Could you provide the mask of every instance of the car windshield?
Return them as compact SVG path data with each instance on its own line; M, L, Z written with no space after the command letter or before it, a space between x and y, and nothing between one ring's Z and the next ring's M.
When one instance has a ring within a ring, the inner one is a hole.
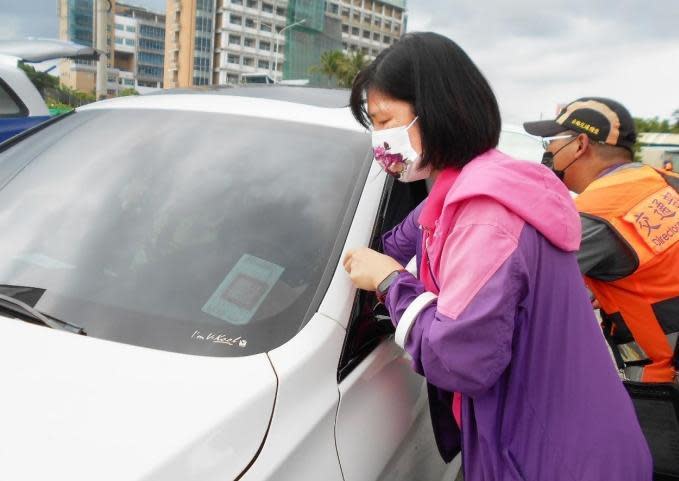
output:
M176 352L214 356L241 356L268 351L293 337L316 310L338 262L344 239L369 169L369 137L364 133L306 124L213 113L122 109L83 111L63 119L0 152L0 293L18 296L22 291L41 312L83 327L89 336Z

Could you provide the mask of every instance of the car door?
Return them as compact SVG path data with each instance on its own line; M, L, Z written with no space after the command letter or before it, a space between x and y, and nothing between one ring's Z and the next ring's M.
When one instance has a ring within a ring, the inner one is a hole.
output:
M377 303L374 293L357 291L338 370L340 398L335 430L337 450L345 481L392 480L433 480L452 479L460 463L444 464L438 453L431 426L425 379L413 371L407 354L393 342L393 328L386 309ZM378 248L381 235L399 222L425 198L427 192L424 181L407 185L391 180L386 184L373 232L372 248Z

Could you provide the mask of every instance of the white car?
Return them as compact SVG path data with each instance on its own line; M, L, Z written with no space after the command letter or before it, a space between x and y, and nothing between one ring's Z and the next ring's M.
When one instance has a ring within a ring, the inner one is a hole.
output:
M88 105L0 146L0 319L0 480L132 481L245 480L288 481L453 480L460 460L447 465L441 460L433 438L424 379L412 371L406 355L393 343L391 322L375 310L375 296L355 290L341 265L346 249L378 242L379 235L397 223L427 195L425 183L401 184L386 176L371 159L370 137L350 116L347 91L268 86L119 98ZM541 155L540 142L518 131L504 133L505 151L530 151L534 161Z
M39 63L44 61L65 58L84 60L94 60L98 58L100 53L95 49L66 41L47 39L29 39L25 40L0 40L0 142L40 124L50 118L50 112L41 95L23 70L18 67L19 62Z

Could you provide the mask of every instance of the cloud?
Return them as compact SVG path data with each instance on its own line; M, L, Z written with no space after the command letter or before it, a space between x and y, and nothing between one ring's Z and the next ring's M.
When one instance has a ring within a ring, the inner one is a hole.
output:
M603 0L594 4L553 0L548 4L535 0L518 2L457 0L453 2L442 0L409 0L408 31L433 31L447 36L463 47L487 77L497 94L505 120L515 122L554 115L556 105L586 95L606 96L615 98L625 104L635 116L654 116L669 117L679 105L679 90L675 86L679 75L679 33L675 19L679 17L679 3L675 0L657 0L651 3L632 0Z
M675 87L679 74L679 30L676 23L679 13L679 0L600 0L596 2L577 2L562 0L524 0L510 2L503 0L408 0L408 31L434 31L452 38L465 50L486 75L497 94L505 119L513 122L545 116L552 116L556 105L584 95L610 96L625 104L635 116L654 116L669 117L679 106L679 90ZM0 38L35 36L40 37L56 37L58 33L57 0L0 0ZM164 12L166 0L132 0L134 4Z

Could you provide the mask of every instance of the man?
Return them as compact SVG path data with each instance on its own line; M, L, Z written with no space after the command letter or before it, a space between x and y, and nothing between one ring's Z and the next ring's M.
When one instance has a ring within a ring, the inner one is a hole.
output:
M575 202L580 213L583 231L578 261L586 282L601 308L604 332L612 347L618 363L628 380L647 382L671 382L677 380L677 339L679 335L679 193L679 176L664 170L657 170L634 161L633 151L636 135L633 121L629 113L621 104L607 98L581 98L564 107L555 120L524 123L527 132L542 137L546 152L542 161L578 196Z

